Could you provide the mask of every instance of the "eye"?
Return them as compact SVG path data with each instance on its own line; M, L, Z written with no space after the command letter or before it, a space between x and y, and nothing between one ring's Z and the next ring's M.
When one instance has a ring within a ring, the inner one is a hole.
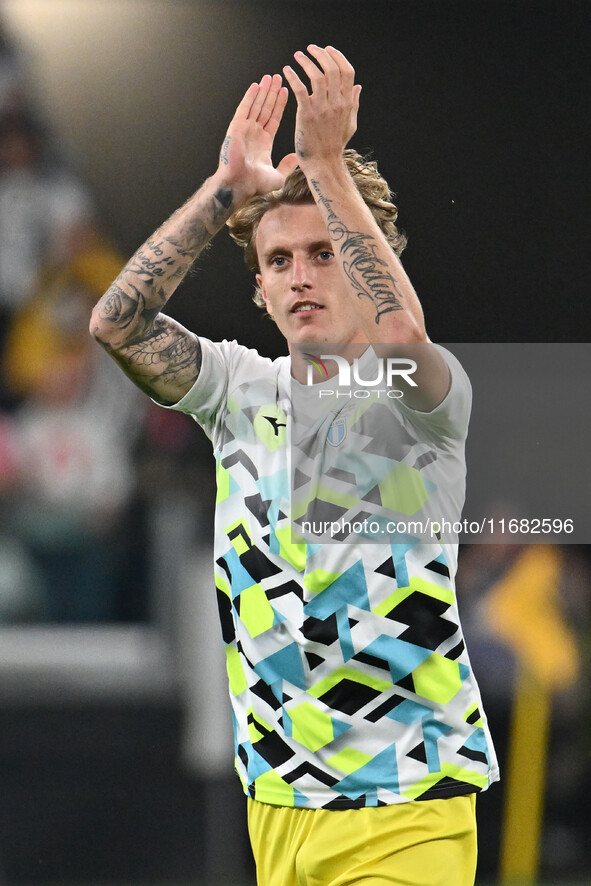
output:
M270 262L271 267L281 267L285 266L287 260L285 256L280 255L276 255L271 258L269 264Z
M318 258L319 258L321 262L325 262L329 261L334 257L334 253L328 250L324 250L319 253L318 254Z

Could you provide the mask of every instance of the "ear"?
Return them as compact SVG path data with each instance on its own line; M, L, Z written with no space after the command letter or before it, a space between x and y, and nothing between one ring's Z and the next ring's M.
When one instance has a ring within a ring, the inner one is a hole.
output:
M267 313L272 317L272 313L269 307L269 304L265 288L263 282L262 274L258 273L255 276L256 282L266 306Z

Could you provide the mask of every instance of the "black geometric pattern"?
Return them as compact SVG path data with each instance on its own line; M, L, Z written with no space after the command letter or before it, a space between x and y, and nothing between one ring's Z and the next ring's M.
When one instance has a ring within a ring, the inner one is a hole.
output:
M306 651L305 656L310 670L313 670L320 665L324 663L325 659L319 655Z
M436 799L448 796L455 796L477 792L481 789L473 784L463 782L458 779L452 778L445 776L434 785L416 797L418 801Z
M392 579L396 581L396 574L394 562L392 557L390 556L378 567L375 570L376 574L383 575Z
M278 710L281 708L283 701L278 699L270 686L261 679L251 687L251 692L256 695L274 710Z
M236 634L232 610L232 604L228 595L219 589L216 588L217 601L223 639L225 644L230 644L235 640Z
M294 756L294 751L279 735L276 731L269 729L251 714L248 714L248 724L254 724L256 728L263 736L253 744L254 749L273 767L278 767Z
M269 524L268 510L272 503L271 500L264 501L259 493L255 494L244 498L244 502L247 508L258 521L261 526L267 527Z
M441 616L450 609L449 604L419 591L415 591L399 603L388 613L387 617L408 625L407 630L398 638L414 645L433 650L437 649L440 645L457 631L457 625Z
M421 742L410 751L407 754L407 756L422 763L427 764L427 757L426 750L424 742Z
M460 748L458 752L469 759L475 761L483 763L487 763L487 758L486 754L482 751L477 750L469 748L464 745L464 746Z
M369 686L345 678L321 696L319 700L332 709L348 714L353 714L380 695L380 691Z
M381 704L367 714L365 715L365 719L371 722L377 722L388 715L393 710L405 700L404 697L397 695L393 695Z
M304 622L301 629L302 633L307 640L327 646L331 645L338 640L339 634L336 615L332 614L327 619L320 619L313 617L308 617Z

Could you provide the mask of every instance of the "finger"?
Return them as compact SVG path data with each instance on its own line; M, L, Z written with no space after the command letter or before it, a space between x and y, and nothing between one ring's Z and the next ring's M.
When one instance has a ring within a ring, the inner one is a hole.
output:
M345 93L354 88L355 70L343 53L331 46L326 46L326 52L338 67L340 72L343 92Z
M265 126L265 130L273 137L275 136L282 118L285 107L287 103L289 93L287 88L282 86L277 93L275 102L268 120Z
M317 95L326 95L327 91L325 82L323 89L323 84L325 77L324 73L311 59L302 52L299 51L294 54L294 57L305 73L308 77L310 81L312 89L312 94Z
M326 52L337 65L343 74L349 76L354 79L355 70L344 54L334 47L329 45L325 49Z
M341 71L339 66L326 49L310 44L307 48L311 55L315 58L325 75L325 83L329 101L334 102L341 93Z
M252 120L258 120L258 119L272 83L272 76L265 74L258 85L258 92L253 101L247 117Z
M295 153L290 153L283 158L278 164L276 168L285 178L299 166L299 156Z
M359 112L360 96L362 89L361 85L358 84L353 87L354 111L356 115Z
M259 92L259 83L252 83L244 95L237 108L233 119L244 119L248 118L250 112L253 104Z
M304 99L309 97L307 88L294 69L289 66L284 66L283 71L284 75L290 86L295 97L299 105Z
M264 128L271 117L281 88L282 80L281 75L276 74L272 77L258 115L257 122Z

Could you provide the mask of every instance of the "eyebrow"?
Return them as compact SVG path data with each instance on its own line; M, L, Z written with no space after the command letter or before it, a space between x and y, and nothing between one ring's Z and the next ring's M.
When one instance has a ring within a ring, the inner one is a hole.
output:
M306 250L310 253L326 250L327 251L334 252L332 244L329 238L323 238L323 239L309 243ZM290 246L279 245L275 246L263 255L263 260L268 261L278 255L289 255L293 252Z

